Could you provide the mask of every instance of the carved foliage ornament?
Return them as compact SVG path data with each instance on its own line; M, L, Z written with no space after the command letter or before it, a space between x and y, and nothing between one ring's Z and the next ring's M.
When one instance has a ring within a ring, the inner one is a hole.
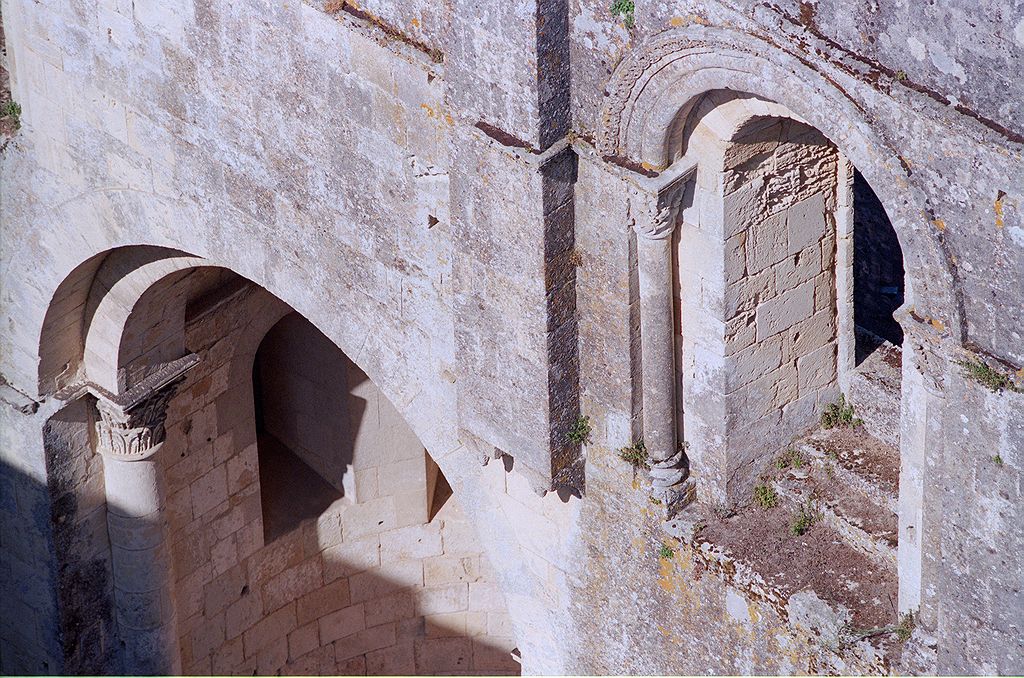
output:
M152 455L165 438L165 422L169 403L186 372L198 363L198 357L192 353L181 358L162 365L142 382L121 396L115 396L93 386L89 389L97 398L97 406L101 419L97 424L98 451L102 454L125 460L142 460Z
M167 407L176 389L177 381L155 391L149 396L129 409L125 409L113 402L105 399L99 399L96 404L102 420L97 423L98 447L101 454L127 460L139 460L146 459L155 452L158 445L164 441L166 435L164 426L167 413Z
M638 188L631 188L629 192L629 204L635 230L641 237L652 240L662 240L670 237L679 222L686 184L688 179L688 175L673 180L654 194Z

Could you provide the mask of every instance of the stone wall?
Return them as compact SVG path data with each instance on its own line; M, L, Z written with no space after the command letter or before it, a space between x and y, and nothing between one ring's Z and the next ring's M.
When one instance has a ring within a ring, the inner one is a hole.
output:
M267 326L289 311L280 301L250 285L186 325L185 344L201 358L200 366L191 372L169 408L167 441L161 451L168 499L170 537L183 668L188 674L371 673L518 672L508 653L514 645L502 595L454 497L427 525L425 453L421 446L388 445L386 439L362 451L372 459L359 470L379 470L379 492L370 492L368 479L359 494L339 501L272 542L265 541L250 364ZM167 289L186 294L189 288L171 284ZM316 401L305 401L312 414L320 407Z
M13 98L22 104L21 128L0 156L1 399L0 592L16 614L0 620L0 668L11 673L72 672L118 661L103 639L113 636L104 585L75 589L83 574L106 567L96 460L85 450L80 406L55 396L101 360L116 371L121 345L90 357L83 343L131 308L96 317L87 301L120 280L93 277L107 259L158 245L241 275L308 319L379 387L450 480L463 518L442 514L413 541L406 532L367 533L381 564L332 579L333 548L350 545L346 525L383 519L350 505L302 528L302 537L262 546L253 434L225 402L251 397L251 361L236 375L222 368L231 344L215 342L173 405L167 450L186 454L167 467L180 636L188 670L385 668L418 671L439 654L500 670L488 636L505 652L516 641L527 673L886 670L892 665L834 651L721 571L700 570L697 554L662 534L663 512L648 500L647 480L616 454L643 433L637 246L629 195L683 155L680 121L702 95L727 88L777 102L824 136L875 190L903 245L913 304L898 319L906 333L900 512L900 608L920 611L919 626L906 650L942 673L1021 673L1019 570L1007 556L1019 550L1020 395L967 380L956 360L980 358L1011 376L1024 362L1021 123L1010 93L1021 90L1021 11L990 0L963 7L876 7L877 3L638 2L631 26L600 0L500 5L369 2L35 2L3 0ZM387 592L399 616L387 622L368 592L384 580L405 582L421 603ZM584 447L567 444L566 431L581 413L594 428ZM300 601L319 590L338 609L300 614ZM419 573L398 547L424 547ZM135 335L143 356L161 340L144 332ZM495 584L503 591L508 617L491 607ZM83 538L79 562L57 553ZM490 567L460 563L485 553ZM270 302L253 316L272 323ZM695 328L679 325L684 344Z

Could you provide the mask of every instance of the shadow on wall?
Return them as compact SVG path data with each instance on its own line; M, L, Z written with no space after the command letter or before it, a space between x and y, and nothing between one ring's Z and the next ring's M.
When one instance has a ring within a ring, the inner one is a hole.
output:
M493 584L471 526L453 501L447 501L430 523L340 540L346 511L359 508L340 503L317 517L303 521L240 566L231 568L202 587L203 622L188 631L179 597L179 622L185 673L389 675L398 674L519 674L519 667L510 656L512 634L501 592ZM84 398L68 404L47 423L49 489L4 463L0 468L0 508L4 515L3 547L6 561L40 546L28 541L37 531L19 528L19 521L34 520L53 529L59 601L59 658L40 657L31 623L50 623L47 617L25 607L25 600L51 595L45 576L19 581L5 577L1 590L9 614L3 614L0 665L5 673L118 673L120 647L108 546L101 457L92 453L89 434L91 402ZM33 516L19 510L17 498L33 492L48 493L51 515ZM210 515L205 524L212 524L224 516Z

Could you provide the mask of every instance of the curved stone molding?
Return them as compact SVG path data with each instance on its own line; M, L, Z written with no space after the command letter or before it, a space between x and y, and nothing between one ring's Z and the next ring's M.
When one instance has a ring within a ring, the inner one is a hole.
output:
M824 134L862 173L878 194L895 228L921 300L927 300L929 316L940 318L953 337L962 334L963 316L951 285L956 273L935 230L917 227L930 209L926 203L907 199L912 177L899 149L892 146L883 121L867 115L861 99L872 94L862 90L862 83L844 80L844 74L831 72L752 35L728 28L695 25L664 31L639 46L619 64L608 83L596 147L606 160L655 172L664 170L674 159L681 133L680 121L703 94L717 90L733 90L776 102Z

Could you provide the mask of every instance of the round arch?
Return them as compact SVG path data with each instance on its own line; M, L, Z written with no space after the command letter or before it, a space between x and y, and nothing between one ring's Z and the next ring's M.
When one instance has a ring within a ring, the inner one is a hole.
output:
M853 163L876 192L890 218L906 257L919 314L940 320L955 338L960 336L962 316L952 285L951 267L938 236L927 225L927 211L912 183L911 173L862 104L834 80L808 66L806 62L758 38L727 29L701 26L691 26L662 32L622 61L609 80L598 143L602 155L621 158L654 170L666 169L671 163L690 109L708 92L722 90L741 92L781 105L822 133Z

